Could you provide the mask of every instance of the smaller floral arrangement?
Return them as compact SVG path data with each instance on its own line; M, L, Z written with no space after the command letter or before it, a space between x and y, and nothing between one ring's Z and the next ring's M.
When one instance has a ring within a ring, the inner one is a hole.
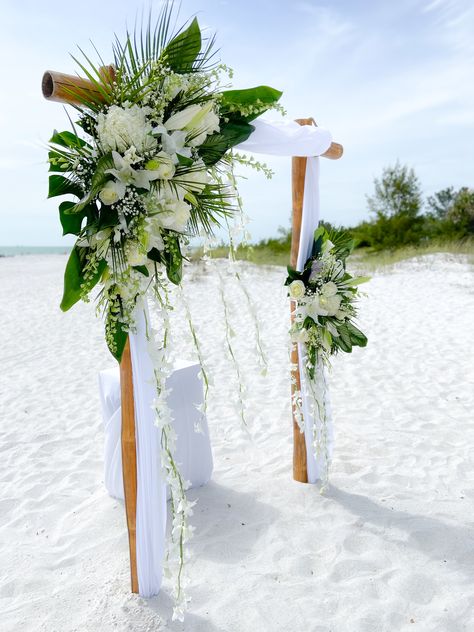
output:
M328 484L330 461L330 430L328 424L328 399L325 370L330 364L330 357L339 351L350 352L354 346L366 347L367 338L354 324L357 314L358 286L370 279L362 276L353 277L346 269L346 261L356 243L343 231L328 231L322 226L315 231L312 253L301 272L289 267L285 284L288 288L288 294L294 305L290 334L293 345L301 343L305 349L301 359L305 379L298 379L298 374L294 372L292 378L292 398L294 418L301 432L305 432L305 419L304 414L308 413L312 419L311 430L311 447L316 459L322 459L323 467L321 474L322 492Z
M356 244L346 233L339 231L328 232L323 226L315 230L312 254L301 273L288 266L288 276L285 283L288 288L289 298L296 302L290 334L293 342L305 343L307 355L307 368L310 379L314 379L315 368L319 360L328 365L330 356L340 351L351 352L353 346L366 347L367 337L353 324L357 314L356 303L359 295L358 286L368 281L369 277L353 277L346 269L346 260Z

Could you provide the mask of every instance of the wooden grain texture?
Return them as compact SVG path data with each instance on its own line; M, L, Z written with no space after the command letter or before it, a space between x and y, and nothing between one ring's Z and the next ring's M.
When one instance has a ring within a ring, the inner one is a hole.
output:
M112 82L115 78L115 70L113 66L101 66L99 70L101 86L87 79L54 71L45 71L42 78L42 91L43 95L47 100L76 105L84 102L97 103L103 102L105 99L104 91L109 93Z
M290 265L294 268L296 267L300 240L306 165L307 157L292 157L292 237L291 244ZM296 421L295 408L293 401L293 395L300 390L300 374L298 366L298 348L294 344L291 355L292 375L291 383L293 428L293 479L304 483L308 483L307 470L307 460L305 436L300 430ZM296 119L300 125L312 125L312 119Z
M137 467L134 401L132 368L129 337L125 346L120 365L121 409L122 419L121 440L124 493L127 525L129 537L131 584L132 593L138 593L137 557L136 552L136 518L137 496Z

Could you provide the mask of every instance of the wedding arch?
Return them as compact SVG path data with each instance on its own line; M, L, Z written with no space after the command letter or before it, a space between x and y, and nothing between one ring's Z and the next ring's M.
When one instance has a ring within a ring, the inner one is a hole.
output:
M293 427L293 476L296 481L313 483L321 479L330 459L331 433L323 361L330 353L366 344L363 336L350 322L355 313L351 303L363 278L350 277L343 264L351 246L317 229L319 221L319 156L339 160L344 148L311 118L270 120L260 116L277 102L281 93L265 86L243 90L211 90L215 71L204 67L212 42L203 43L196 19L172 36L166 36L166 11L152 34L149 26L141 46L128 34L124 44L114 44L114 64L95 66L89 61L79 64L85 78L46 70L41 83L44 98L71 105L79 112L79 126L93 139L86 142L74 126L72 132L54 132L50 148L50 197L72 194L79 200L62 202L59 209L64 232L79 236L65 271L65 290L61 306L65 311L100 282L107 294L105 309L107 344L120 364L121 462L130 554L131 590L147 597L157 593L161 587L166 521L167 485L171 490L173 513L172 533L178 533L174 551L167 555L178 565L177 616L182 616L185 600L179 585L190 505L184 497L183 480L174 462L172 422L166 405L168 370L166 356L167 316L165 281L180 284L182 261L180 246L187 227L214 220L219 206L226 210L228 182L215 169L233 148L256 153L292 156L292 235L289 277L293 337L291 375ZM153 340L145 298L151 276L159 286L157 305L163 318L164 332L158 346ZM313 449L322 444L318 433L324 433L325 455Z

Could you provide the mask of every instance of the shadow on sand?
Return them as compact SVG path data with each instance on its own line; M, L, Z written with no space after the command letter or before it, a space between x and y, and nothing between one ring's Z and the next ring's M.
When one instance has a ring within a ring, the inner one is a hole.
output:
M474 581L474 527L464 524L450 524L437 518L393 509L389 501L386 506L375 502L365 496L347 492L331 485L326 494L328 498L332 499L363 521L391 531L394 529L407 534L407 539L400 539L391 533L384 532L383 538L396 545L417 549L431 559L442 563L447 562L455 562L459 570L465 574L468 581Z

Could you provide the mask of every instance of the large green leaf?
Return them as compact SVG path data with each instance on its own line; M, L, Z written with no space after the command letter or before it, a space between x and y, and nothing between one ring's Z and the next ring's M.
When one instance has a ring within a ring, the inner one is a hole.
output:
M349 333L352 344L356 346L365 347L368 341L366 336L351 322L347 322L345 325Z
M60 305L61 311L67 311L76 303L81 299L82 291L81 286L85 281L83 273L89 251L89 248L80 248L76 243L72 250L66 266L64 277L64 288L62 300ZM97 271L93 278L88 280L88 286L89 290L93 288L99 280L106 266L106 263L103 259L99 264Z
M63 229L63 235L71 234L76 236L80 234L84 218L88 216L93 216L94 208L90 205L84 208L80 213L72 214L66 212L76 203L69 201L64 201L59 206L60 221Z
M110 174L104 172L115 167L111 152L99 158L96 170L91 180L91 189L80 201L70 208L68 209L68 213L79 213L91 202L106 182L111 178Z
M228 90L221 93L222 97L221 106L224 111L227 109L230 111L240 111L240 107L244 110L250 106L259 106L256 111L249 115L244 115L246 120L250 121L257 117L268 109L272 105L278 101L282 94L282 92L268 86L258 86L253 88L237 90Z
M176 37L171 40L166 47L163 53L166 58L166 62L172 70L179 73L183 73L191 71L194 63L200 53L202 44L201 33L197 18L194 18L188 28L179 33Z
M55 130L49 142L63 147L78 149L76 148L82 148L86 146L91 147L86 141L82 139L72 132L68 131L59 132Z
M50 198L64 195L69 194L75 195L76 197L81 198L83 194L81 187L76 183L65 177L61 175L50 175L49 178L49 185L48 198Z

